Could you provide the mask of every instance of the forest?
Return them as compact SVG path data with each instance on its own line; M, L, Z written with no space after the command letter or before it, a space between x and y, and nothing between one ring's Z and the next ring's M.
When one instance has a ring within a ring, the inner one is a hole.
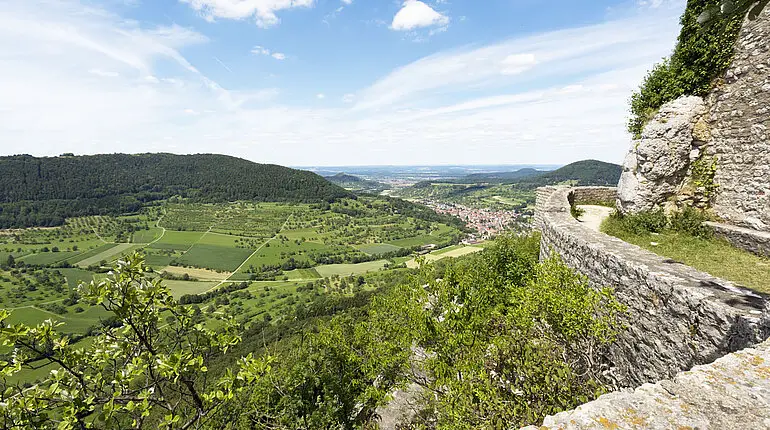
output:
M177 196L197 202L226 202L239 200L308 203L331 202L351 194L313 173L275 165L259 164L230 156L206 154L190 155L155 154L108 154L84 156L34 157L26 155L0 157L0 224L0 228L20 228L34 226L55 226L63 224L65 218L92 215L114 215L135 212L145 204Z

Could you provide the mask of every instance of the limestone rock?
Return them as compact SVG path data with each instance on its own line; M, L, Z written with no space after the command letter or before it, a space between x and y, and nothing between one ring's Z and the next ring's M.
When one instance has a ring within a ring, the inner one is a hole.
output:
M623 212L636 212L659 207L681 190L692 162L692 155L701 153L699 147L704 144L704 139L710 139L710 133L707 125L703 118L707 111L703 98L692 96L686 96L665 104L644 129L640 140L636 141L625 159L618 190L619 197L618 206Z

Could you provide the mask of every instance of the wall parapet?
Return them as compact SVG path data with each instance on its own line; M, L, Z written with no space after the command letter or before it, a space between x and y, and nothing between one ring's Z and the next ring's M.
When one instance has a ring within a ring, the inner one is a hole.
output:
M770 333L766 297L700 271L652 253L618 239L590 229L570 215L570 199L579 204L586 195L615 193L615 188L599 187L583 188L548 187L538 190L536 214L537 227L541 232L541 259L556 253L570 267L588 277L591 285L613 287L618 299L628 307L627 328L610 349L607 359L611 367L610 376L619 386L632 387L669 378L696 365L707 364L726 354L752 346L766 339Z

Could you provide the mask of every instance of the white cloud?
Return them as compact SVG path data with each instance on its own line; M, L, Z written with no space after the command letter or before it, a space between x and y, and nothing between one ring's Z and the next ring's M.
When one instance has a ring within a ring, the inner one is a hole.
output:
M505 75L513 75L521 73L531 68L537 64L536 55L529 53L523 54L513 54L506 57L502 62L503 67L501 73Z
M255 55L261 55L270 56L277 60L282 60L286 59L286 54L279 52L274 52L267 48L258 45L251 49L251 53Z
M314 4L314 0L180 0L181 2L189 4L192 8L202 14L207 20L212 21L217 18L238 20L250 18L253 18L258 26L265 28L278 24L281 21L275 13L280 11L300 7L312 7Z
M317 102L312 96L301 105L285 105L277 88L225 88L207 77L184 56L186 45L205 42L206 38L192 30L185 37L181 27L146 28L107 13L87 10L74 1L11 0L0 15L0 152L4 154L27 152L34 154L129 152L215 152L239 156L256 161L290 165L347 164L564 163L587 157L619 162L630 144L624 128L628 97L648 68L673 48L681 10L653 9L603 24L521 37L485 46L467 47L428 56L388 73L365 88L350 88L340 103ZM332 91L325 81L307 83ZM256 47L258 55L273 55L267 48ZM527 68L513 75L505 70Z
M408 31L426 27L437 26L445 26L449 24L449 17L436 11L425 3L418 0L406 0L401 8L394 17L390 28L397 31Z
M320 100L325 99L325 94L321 93L320 93L316 95L316 98Z
M351 5L353 2L353 0L341 0L341 2L345 5Z

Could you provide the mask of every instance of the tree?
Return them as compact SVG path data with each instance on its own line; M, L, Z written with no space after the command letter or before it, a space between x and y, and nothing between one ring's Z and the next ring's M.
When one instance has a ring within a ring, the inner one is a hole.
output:
M16 262L14 257L12 256L14 255L9 254L6 260L6 266L9 268L13 268L16 266Z
M270 369L270 356L257 360L249 356L240 359L236 371L227 371L220 379L209 381L207 363L226 352L241 340L231 320L214 332L194 322L194 309L178 305L159 279L151 279L141 256L135 253L124 261L119 261L108 279L79 286L82 298L113 313L114 324L108 324L89 346L79 347L70 343L70 339L55 331L60 324L49 320L36 326L5 324L8 311L0 310L2 344L16 349L9 361L0 361L2 384L0 419L5 428L77 429L91 427L110 429L141 428L187 429L199 427L246 385L251 384ZM8 378L34 362L56 364L46 382L27 388L7 383Z

